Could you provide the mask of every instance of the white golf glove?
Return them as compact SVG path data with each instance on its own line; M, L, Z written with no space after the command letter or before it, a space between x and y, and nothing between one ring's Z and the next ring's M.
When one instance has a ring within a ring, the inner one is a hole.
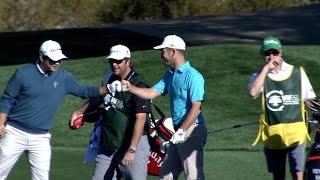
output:
M121 92L121 82L119 80L115 80L117 81L113 81L111 84L107 84L107 87L110 93L113 94L116 92Z
M187 133L182 130L184 129L178 129L173 135L171 139L169 140L174 144L178 144L183 143L186 139L185 134Z
M108 105L106 104L111 104L111 101L113 97L109 94L106 94L104 97L104 104L105 104Z
M104 102L106 111L107 109L108 111L111 105L114 108L116 108L120 110L123 110L124 108L123 102L117 99L109 94L106 94L104 97Z

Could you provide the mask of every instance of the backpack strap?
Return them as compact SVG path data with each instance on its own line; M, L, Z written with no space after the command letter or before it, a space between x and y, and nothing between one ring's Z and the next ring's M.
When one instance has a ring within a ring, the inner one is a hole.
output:
M161 119L163 119L167 117L156 104L151 101L152 106L156 109L156 111L160 116ZM157 123L155 122L155 118L153 113L151 112L150 114L151 118L150 118L153 124L156 126Z
M106 84L109 80L113 73L111 69L108 69L105 74L103 80L102 84L105 85L106 85Z

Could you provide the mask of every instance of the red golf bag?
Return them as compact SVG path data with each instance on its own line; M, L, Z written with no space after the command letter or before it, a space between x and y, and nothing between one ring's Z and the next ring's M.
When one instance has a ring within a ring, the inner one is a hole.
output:
M150 175L159 176L161 167L165 156L165 152L166 148L169 144L169 140L170 140L175 131L173 125L172 118L168 117L166 117L159 107L152 103L157 113L160 117L157 119L155 119L154 114L150 113L148 125L149 142L150 146L150 152L148 166L148 174Z

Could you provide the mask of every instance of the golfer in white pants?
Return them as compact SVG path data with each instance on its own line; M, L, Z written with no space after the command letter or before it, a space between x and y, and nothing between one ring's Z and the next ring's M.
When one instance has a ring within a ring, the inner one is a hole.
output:
M10 171L23 152L27 153L31 166L32 180L45 180L49 179L49 174L51 154L50 138L51 138L49 131L53 126L54 122L54 116L59 106L63 101L65 96L69 94L84 98L90 98L97 97L108 92L106 87L102 87L86 86L81 83L72 75L64 69L59 67L61 60L67 57L62 53L61 46L56 41L48 40L43 43L40 48L40 54L39 58L35 63L23 65L17 69L8 82L3 94L0 98L0 180L6 179Z
M50 141L51 137L50 133L30 134L32 133L25 132L14 127L9 125L7 125L5 129L6 131L5 135L0 141L0 148L1 152L0 159L0 180L5 180L8 175L10 171L21 155L22 153L26 152L27 156L29 157L29 161L31 166L31 174L33 180L47 180L49 176L50 163L51 155L51 150Z

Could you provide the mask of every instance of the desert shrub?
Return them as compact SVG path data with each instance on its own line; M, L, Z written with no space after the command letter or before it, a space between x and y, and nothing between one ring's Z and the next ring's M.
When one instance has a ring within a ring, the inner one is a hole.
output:
M98 4L95 2L88 0L48 0L44 1L40 0L2 0L0 3L0 30L5 31L37 30L42 29L51 29L58 28L77 27L84 26L93 25L97 24L97 20L95 15Z
M244 12L253 12L259 10L267 10L275 8L285 7L299 5L303 5L313 3L318 3L320 0L271 0L214 0L167 0L110 0L105 2L101 8L97 12L99 20L103 23L115 23L148 19L163 19L183 17L225 13Z
M284 7L314 3L319 3L320 0L231 0L27 0L0 0L0 31L13 31L32 30L79 27L102 25L112 23L116 23L137 21L155 19L166 19L183 17L215 14L241 12L253 12L259 10L267 10L275 8Z
M101 22L107 23L112 22L114 23L140 20L151 19L164 19L181 17L190 16L195 16L200 15L209 14L210 10L212 6L211 4L217 0L196 0L198 1L190 0L110 0L105 2L103 6L98 10L97 14Z
M267 0L229 0L229 2L227 3L229 7L231 12L253 12L259 10L267 10L275 8L284 7L286 7L296 5L303 3L303 1L297 0L271 0L273 1ZM307 3L307 1L304 2Z

